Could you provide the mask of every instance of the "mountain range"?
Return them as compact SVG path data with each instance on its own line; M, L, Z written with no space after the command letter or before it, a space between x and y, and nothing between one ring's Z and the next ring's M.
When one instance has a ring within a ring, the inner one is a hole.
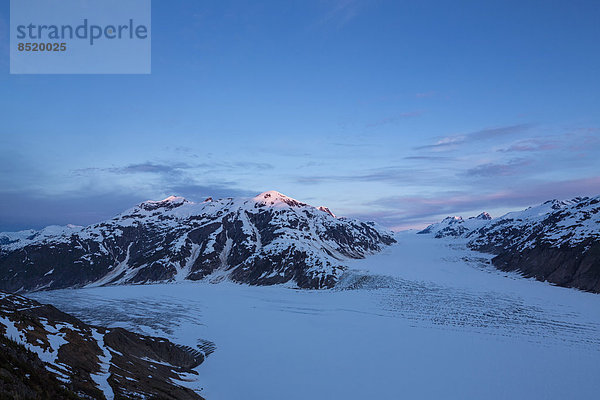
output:
M429 226L419 233L433 235L447 240L465 242L471 249L494 254L492 264L502 271L517 271L525 276L567 287L573 287L592 292L600 292L600 196L594 197L578 197L567 201L551 200L522 211L511 212L493 220L486 212L466 220L461 217L448 217L440 222Z
M337 216L326 207L314 207L272 190L251 198L227 198L196 203L175 196L159 201L146 201L106 221L88 226L51 226L38 231L31 230L0 234L0 290L15 292L122 284L137 284L207 279L214 282L225 279L253 285L285 284L301 288L332 288L346 270L348 260L363 258L395 243L394 233L376 224ZM517 271L527 277L593 292L600 292L600 197L576 197L565 201L554 200L495 218L484 212L472 218L451 216L418 232L449 241L465 244L473 250L494 254L491 264L504 271Z
M328 288L333 286L346 269L345 261L364 257L394 243L393 233L375 224L336 216L327 207L313 207L272 190L249 199L228 198L194 203L180 197L170 197L161 201L146 201L106 221L86 227L70 226L53 226L37 231L32 230L0 234L0 290L15 292L113 284L133 284L208 279L216 281L226 278L238 282L256 285L266 285L287 283L302 288Z

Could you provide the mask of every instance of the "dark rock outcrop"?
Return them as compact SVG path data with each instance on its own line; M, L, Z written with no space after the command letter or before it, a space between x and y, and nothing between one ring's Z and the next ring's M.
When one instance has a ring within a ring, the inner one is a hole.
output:
M576 246L569 246L555 247L547 243L540 243L533 247L520 250L505 249L492 259L493 265L504 271L518 271L527 277L532 277L542 281L547 281L563 287L572 287L591 292L600 293L600 241L588 240Z
M24 346L0 334L0 399L24 400L69 399L84 399L71 390L70 390L45 368L44 364L35 353L31 352Z
M47 398L138 399L149 398L193 400L202 398L198 393L175 382L183 382L189 374L198 375L193 369L204 361L204 352L174 344L166 339L140 335L121 328L107 328L91 326L68 314L64 313L50 305L43 305L27 298L13 294L0 293L0 357L14 367L8 368L4 362L0 368L0 397L9 395L15 393L24 398Z

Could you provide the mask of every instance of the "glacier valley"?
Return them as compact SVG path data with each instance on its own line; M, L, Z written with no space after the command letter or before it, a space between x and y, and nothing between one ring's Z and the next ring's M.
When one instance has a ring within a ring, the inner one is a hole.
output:
M594 398L600 390L600 296L524 278L513 272L503 272L491 265L492 255L468 249L465 243L447 238L437 238L408 231L395 234L396 243L365 259L351 260L347 269L333 288L317 290L300 289L292 283L269 286L250 286L217 276L197 281L67 289L29 293L29 297L43 303L49 303L91 324L126 328L138 333L160 336L181 344L210 351L204 363L197 367L198 375L177 383L190 387L207 399L361 399L436 398L534 399Z

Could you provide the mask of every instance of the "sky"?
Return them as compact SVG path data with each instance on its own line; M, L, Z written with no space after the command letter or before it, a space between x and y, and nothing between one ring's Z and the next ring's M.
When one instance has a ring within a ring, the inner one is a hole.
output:
M194 200L234 196L251 196L273 189L316 206L327 205L335 214L370 219L394 229L419 228L449 215L473 216L484 210L495 216L547 200L600 194L600 1L390 1L368 0L236 1L152 0L152 73L148 75L9 75L9 6L6 0L0 6L0 231L40 228L50 224L87 224L102 221L144 200L179 195Z

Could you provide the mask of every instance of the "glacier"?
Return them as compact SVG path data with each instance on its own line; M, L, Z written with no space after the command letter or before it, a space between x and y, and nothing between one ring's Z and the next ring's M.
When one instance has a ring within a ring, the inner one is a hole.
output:
M448 238L439 239L407 230L395 235L396 243L367 258L349 261L348 269L333 288L321 290L300 290L295 285L253 286L237 283L225 278L215 284L208 280L162 284L113 286L58 290L28 294L35 300L49 303L90 323L130 329L139 333L161 336L194 348L201 348L203 338L214 342L215 349L197 369L199 377L180 383L194 388L206 399L328 399L397 398L448 399L534 399L594 398L600 390L600 296L522 277L516 273L499 271L490 264L491 255L469 249L465 243Z

